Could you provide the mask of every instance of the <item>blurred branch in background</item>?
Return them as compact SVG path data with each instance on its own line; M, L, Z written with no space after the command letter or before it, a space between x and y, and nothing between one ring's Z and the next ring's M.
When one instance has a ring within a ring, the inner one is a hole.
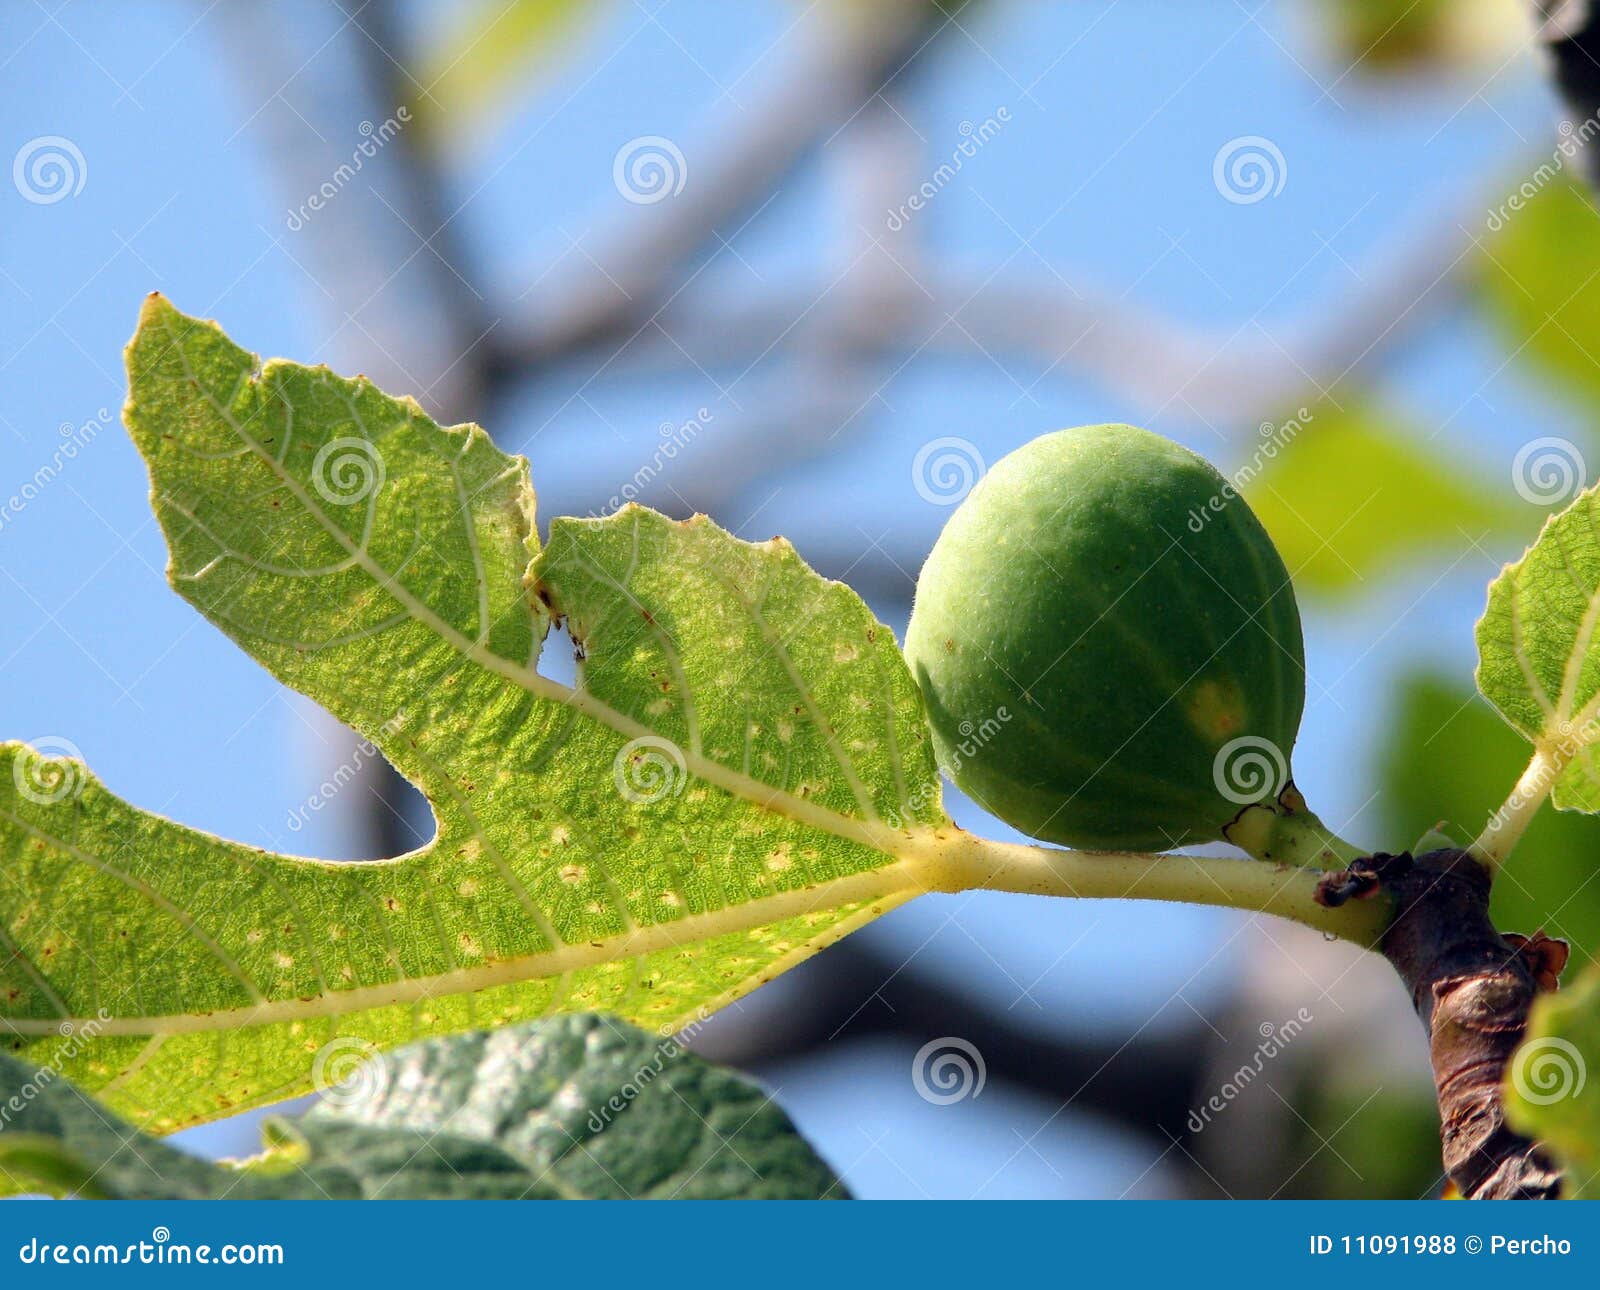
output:
M1586 143L1600 125L1600 14L1592 0L1529 0L1549 59L1553 79L1565 105L1561 131L1570 138L1575 133ZM1590 185L1600 185L1600 152L1584 148L1579 166Z
M477 416L492 398L486 339L495 322L440 199L445 187L413 135L402 129L360 161L361 183L345 183L339 178L360 143L424 91L406 75L391 5L303 7L298 21L285 23L280 8L259 0L243 0L216 11L244 103L263 104L245 126L268 159L284 205L293 211L332 180L341 184L337 201L327 201L306 218L302 236L281 246L298 265L333 327L331 346L338 360L356 366L382 387L410 393L447 421Z
M715 472L703 472L674 491L683 509L728 517L730 507L773 473L775 451L788 469L841 445L841 438L871 420L875 404L893 377L888 352L855 343L861 327L872 320L874 296L904 284L916 288L920 255L912 224L882 237L871 231L881 225L883 214L919 183L920 141L906 119L907 102L892 84L866 100L828 151L829 177L843 211L835 254L839 272L809 304L791 299L765 344L747 334L740 354L730 357L731 346L706 353L705 367L744 363L749 372L770 355L777 355L753 399L756 404L725 442ZM703 362L672 323L658 320L634 335L635 342L658 336L674 349L679 364Z
M844 430L868 425L889 377L914 356L951 356L991 363L1017 356L1089 376L1143 417L1177 407L1248 447L1260 423L1324 398L1381 363L1451 303L1479 238L1487 190L1475 184L1461 200L1419 222L1363 268L1348 294L1289 326L1256 326L1228 336L1196 334L1111 298L1080 293L1067 272L1024 277L983 272L912 252L905 235L883 232L882 213L915 189L928 164L913 130L908 94L939 40L958 30L959 16L918 0L871 6L872 21L839 22L822 37L811 31L786 74L728 127L683 192L587 248L579 271L556 275L515 309L495 302L453 234L454 213L441 209L437 146L402 132L381 156L371 195L351 193L308 224L313 279L371 376L395 368L396 381L448 417L487 416L501 398L559 365L601 377L781 365L719 462L719 478L698 482L686 505L714 512L808 458ZM340 161L350 119L381 119L406 102L426 102L427 92L404 69L417 58L399 42L388 6L374 2L352 11L338 34L284 34L256 3L231 9L242 66L277 103L261 114L271 128L267 147L290 193L312 191ZM699 269L775 197L800 162L823 145L845 160L846 219L860 239L821 284L744 292L732 302L695 289ZM859 548L814 553L827 572L849 567L865 586L903 598L922 551ZM328 65L345 60L358 70L342 96L321 87ZM289 107L281 91L315 76L316 93Z
M1487 189L1478 189L1429 219L1364 268L1351 295L1278 334L1246 340L1192 333L1112 299L1079 293L1064 275L1022 279L926 261L895 278L884 275L845 291L855 306L839 330L839 343L862 356L951 355L982 360L1018 354L1086 374L1148 413L1176 403L1246 443L1260 421L1324 393L1385 357L1457 297L1456 278L1476 245ZM688 360L708 369L754 362L785 345L818 296L808 288L730 302L675 298L644 326L610 349L611 337L598 347L582 346L562 356L582 366L598 363L611 371L680 369ZM541 346L501 356L503 368L547 359L551 351Z
M714 1025L695 1037L695 1049L710 1059L769 1075L783 1063L819 1051L893 1036L913 1051L932 1036L958 1035L981 1053L989 1075L1037 1093L1053 1105L1098 1115L1143 1138L1158 1152L1190 1137L1187 1120L1201 1093L1217 1044L1202 1021L1133 1036L1084 1033L1065 1034L1030 1024L889 957L863 937L848 939L795 969L785 987L781 1026Z
M694 276L696 262L758 213L806 158L845 131L872 130L871 122L860 122L862 111L883 93L901 94L926 63L930 46L953 30L953 19L925 0L891 0L871 6L851 7L848 22L809 25L796 37L803 42L786 73L726 127L725 136L708 149L709 160L697 165L695 181L669 202L656 205L655 217L643 231L631 221L590 256L597 271L576 283L556 283L540 293L539 306L510 327L497 354L496 371L506 379L521 379L550 363L618 351L647 329L672 338L658 316Z

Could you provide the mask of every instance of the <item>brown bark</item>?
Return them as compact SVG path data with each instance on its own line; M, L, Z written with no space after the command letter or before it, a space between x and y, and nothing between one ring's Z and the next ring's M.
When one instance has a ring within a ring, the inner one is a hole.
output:
M1395 915L1379 947L1405 983L1429 1036L1431 1061L1440 1111L1444 1169L1462 1196L1471 1199L1555 1199L1560 1191L1560 1171L1539 1143L1516 1132L1505 1121L1501 1090L1506 1071L1525 1030L1530 1006L1540 989L1552 989L1566 958L1566 945L1541 937L1503 936L1489 917L1490 873L1463 850L1439 850L1421 856L1375 854L1324 880L1317 897L1328 906L1381 894L1395 903Z

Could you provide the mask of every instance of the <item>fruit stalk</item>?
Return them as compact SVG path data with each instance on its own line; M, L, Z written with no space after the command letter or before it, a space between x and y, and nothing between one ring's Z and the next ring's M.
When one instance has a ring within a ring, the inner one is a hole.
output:
M1530 761L1503 805L1496 811L1469 850L1492 870L1508 856L1547 798L1570 758L1571 752L1558 747L1536 746Z
M1377 855L1357 860L1344 872L1327 875L1318 887L1318 901L1336 909L1384 892L1397 910L1378 947L1403 979L1427 1033L1440 1115L1444 1168L1461 1195L1469 1199L1556 1199L1561 1187L1560 1170L1537 1142L1517 1132L1506 1123L1501 1088L1526 1028L1530 1006L1540 989L1552 989L1565 957L1565 946L1542 938L1508 938L1496 930L1488 913L1490 871L1467 851L1446 848L1421 855Z
M1289 783L1275 801L1266 801L1245 807L1222 829L1226 839L1258 860L1324 870L1344 868L1363 855L1361 849L1341 839L1312 812L1294 785Z
M1317 892L1323 872L1291 865L1212 856L1120 851L1061 850L1042 846L995 841L956 831L943 842L932 871L935 889L953 891L977 889L1080 898L1155 900L1226 907L1287 918L1368 948L1375 948L1391 917L1388 898L1336 907L1319 902Z

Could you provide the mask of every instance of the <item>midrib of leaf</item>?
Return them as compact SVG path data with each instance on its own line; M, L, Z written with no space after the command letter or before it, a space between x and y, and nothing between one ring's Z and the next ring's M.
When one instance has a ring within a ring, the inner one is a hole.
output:
M246 1007L187 1014L95 1018L9 1019L5 1027L21 1035L58 1035L62 1022L93 1026L97 1035L167 1037L333 1017L524 982L676 948L729 933L745 931L826 909L863 904L856 926L927 890L927 869L914 862L900 862L818 884L667 922L644 925L623 934L453 972L405 978L375 986L326 991L313 997L267 1001ZM818 947L808 944L792 958L808 957ZM828 929L842 937L851 926Z
M1523 593L1519 585L1513 592L1510 619L1512 630L1513 651L1530 693L1545 715L1546 724L1557 719L1556 709L1536 672L1527 649L1521 603Z
M1592 640L1597 621L1600 617L1600 583L1592 588L1586 587L1573 567L1570 555L1558 531L1552 530L1551 536L1562 559L1562 566L1571 585L1587 598L1584 614L1579 624L1574 647L1563 668L1562 686L1555 704L1555 721L1572 720L1572 711L1576 698L1576 689L1582 670L1582 665ZM1586 708L1594 707L1594 698Z

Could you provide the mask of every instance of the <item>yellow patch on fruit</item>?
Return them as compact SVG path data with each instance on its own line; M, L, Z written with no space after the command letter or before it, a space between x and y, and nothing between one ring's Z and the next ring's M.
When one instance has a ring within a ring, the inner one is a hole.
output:
M1185 712L1192 726L1204 737L1214 742L1228 740L1245 727L1246 705L1237 683L1231 679L1207 679L1192 687L1185 701Z

